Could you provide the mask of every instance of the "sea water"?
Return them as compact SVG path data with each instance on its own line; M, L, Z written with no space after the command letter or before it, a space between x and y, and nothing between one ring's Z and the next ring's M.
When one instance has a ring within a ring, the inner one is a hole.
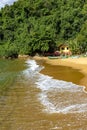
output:
M12 77L15 71L16 73L16 77L12 78L16 80L12 80L11 85L9 82L10 88L5 93L0 95L0 130L87 130L87 94L84 89L86 87L74 84L74 83L61 80L55 79L51 76L43 74L40 73L42 69L45 69L44 66L40 65L34 60L28 60L19 64L20 62L21 61L13 62L11 60L11 64L8 63L7 65L9 69L7 69L7 71L5 67L5 75L6 75L6 71L11 74L12 74ZM24 64L26 67L21 68ZM0 78L2 77L2 73L1 72Z
M75 84L71 83L73 82L68 82L60 80L52 79L54 78L47 75L40 74L41 69L43 69L44 68L38 65L37 64L34 60L30 60L26 62L28 63L30 67L28 71L27 69L27 71L32 74L28 76L32 76L31 75L33 76L32 77L36 75L37 73L37 77L38 77L35 83L38 88L40 88L41 92L40 94L39 92L38 98L45 107L45 111L49 112L50 113L74 113L87 112L87 94L84 89L86 88L83 86L79 86ZM32 72L29 72L30 71Z

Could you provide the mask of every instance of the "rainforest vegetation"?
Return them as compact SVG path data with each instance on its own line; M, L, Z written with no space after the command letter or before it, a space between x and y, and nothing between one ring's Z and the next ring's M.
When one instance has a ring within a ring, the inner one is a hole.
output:
M0 57L4 56L7 57L11 56L16 57L20 54L30 55L34 55L37 52L41 54L45 52L50 52L54 51L57 46L62 43L68 43L71 48L73 53L79 53L77 54L86 53L87 51L87 0L19 0L10 6L6 5L5 7L0 9Z

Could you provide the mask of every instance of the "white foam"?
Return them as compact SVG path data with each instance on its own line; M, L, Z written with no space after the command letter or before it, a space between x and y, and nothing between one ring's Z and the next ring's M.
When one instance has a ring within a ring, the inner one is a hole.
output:
M53 78L47 75L44 75L39 73L40 71L43 67L41 67L38 65L37 64L34 60L29 60L26 62L29 67L24 73L28 76L36 78L37 77L33 77L36 76L38 77L35 83L38 88L41 89L41 93L38 96L38 97L40 101L44 106L44 111L51 113L72 113L87 112L87 96L84 90L85 87L76 85L76 84L71 83L73 82L68 82L60 80L53 79ZM50 91L52 95L51 96L50 94L51 98L49 98L48 94ZM64 94L63 97L60 95ZM55 93L57 93L56 97L55 94Z
M34 60L28 60L26 61L27 65L31 68L28 69L32 69L30 70L34 71L39 68L39 64L38 66Z
M39 94L39 99L41 102L45 107L43 111L51 113L55 113L56 112L56 108L55 107L49 100L46 94L47 93L43 93Z
M36 83L39 88L43 91L51 89L53 89L57 88L59 92L60 91L69 91L74 92L81 91L83 88L79 86L72 83L73 82L68 82L60 80L53 79L52 77L46 75L40 74L39 77L38 81Z
M62 109L58 111L59 113L59 111L63 113L69 113L67 112L71 113L75 113L78 112L76 113L83 112L87 111L87 104L73 104L75 105L71 105Z
M39 99L45 107L43 111L50 113L65 113L63 114L70 113L76 113L87 112L87 102L82 104L75 104L71 105L73 104L68 104L68 106L64 106L61 101L62 106L61 104L60 106L60 102L58 105L59 106L57 106L50 102L52 101L49 101L49 98L48 98L46 93L42 93L39 95Z
M43 67L36 64L35 60L28 60L24 63L26 63L28 68L27 69L23 71L23 75L24 74L26 78L34 78L32 77L36 76L36 74L37 74L41 71Z

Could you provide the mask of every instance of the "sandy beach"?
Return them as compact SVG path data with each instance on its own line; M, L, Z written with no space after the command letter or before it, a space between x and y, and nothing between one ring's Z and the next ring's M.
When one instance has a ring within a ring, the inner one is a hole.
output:
M48 59L48 57L41 57L35 56L34 59L37 60L41 60L41 59L46 61L46 63L53 65L59 65L63 66L72 67L73 69L77 69L82 73L84 74L84 78L80 81L80 85L82 85L86 87L86 92L87 90L87 57L72 58L60 59Z

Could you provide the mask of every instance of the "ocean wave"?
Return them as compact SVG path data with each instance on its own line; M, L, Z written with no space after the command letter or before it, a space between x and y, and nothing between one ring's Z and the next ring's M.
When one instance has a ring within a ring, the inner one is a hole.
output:
M84 86L80 86L72 83L73 82L68 82L60 80L52 79L54 78L47 75L40 74L40 72L44 67L37 65L36 61L32 60L29 60L26 62L28 66L28 68L25 72L24 70L25 75L26 75L32 78L36 78L35 85L36 83L37 89L38 87L41 91L41 93L39 93L38 98L43 105L44 106L44 110L45 112L54 113L72 113L87 112L87 95L84 90L85 87Z

